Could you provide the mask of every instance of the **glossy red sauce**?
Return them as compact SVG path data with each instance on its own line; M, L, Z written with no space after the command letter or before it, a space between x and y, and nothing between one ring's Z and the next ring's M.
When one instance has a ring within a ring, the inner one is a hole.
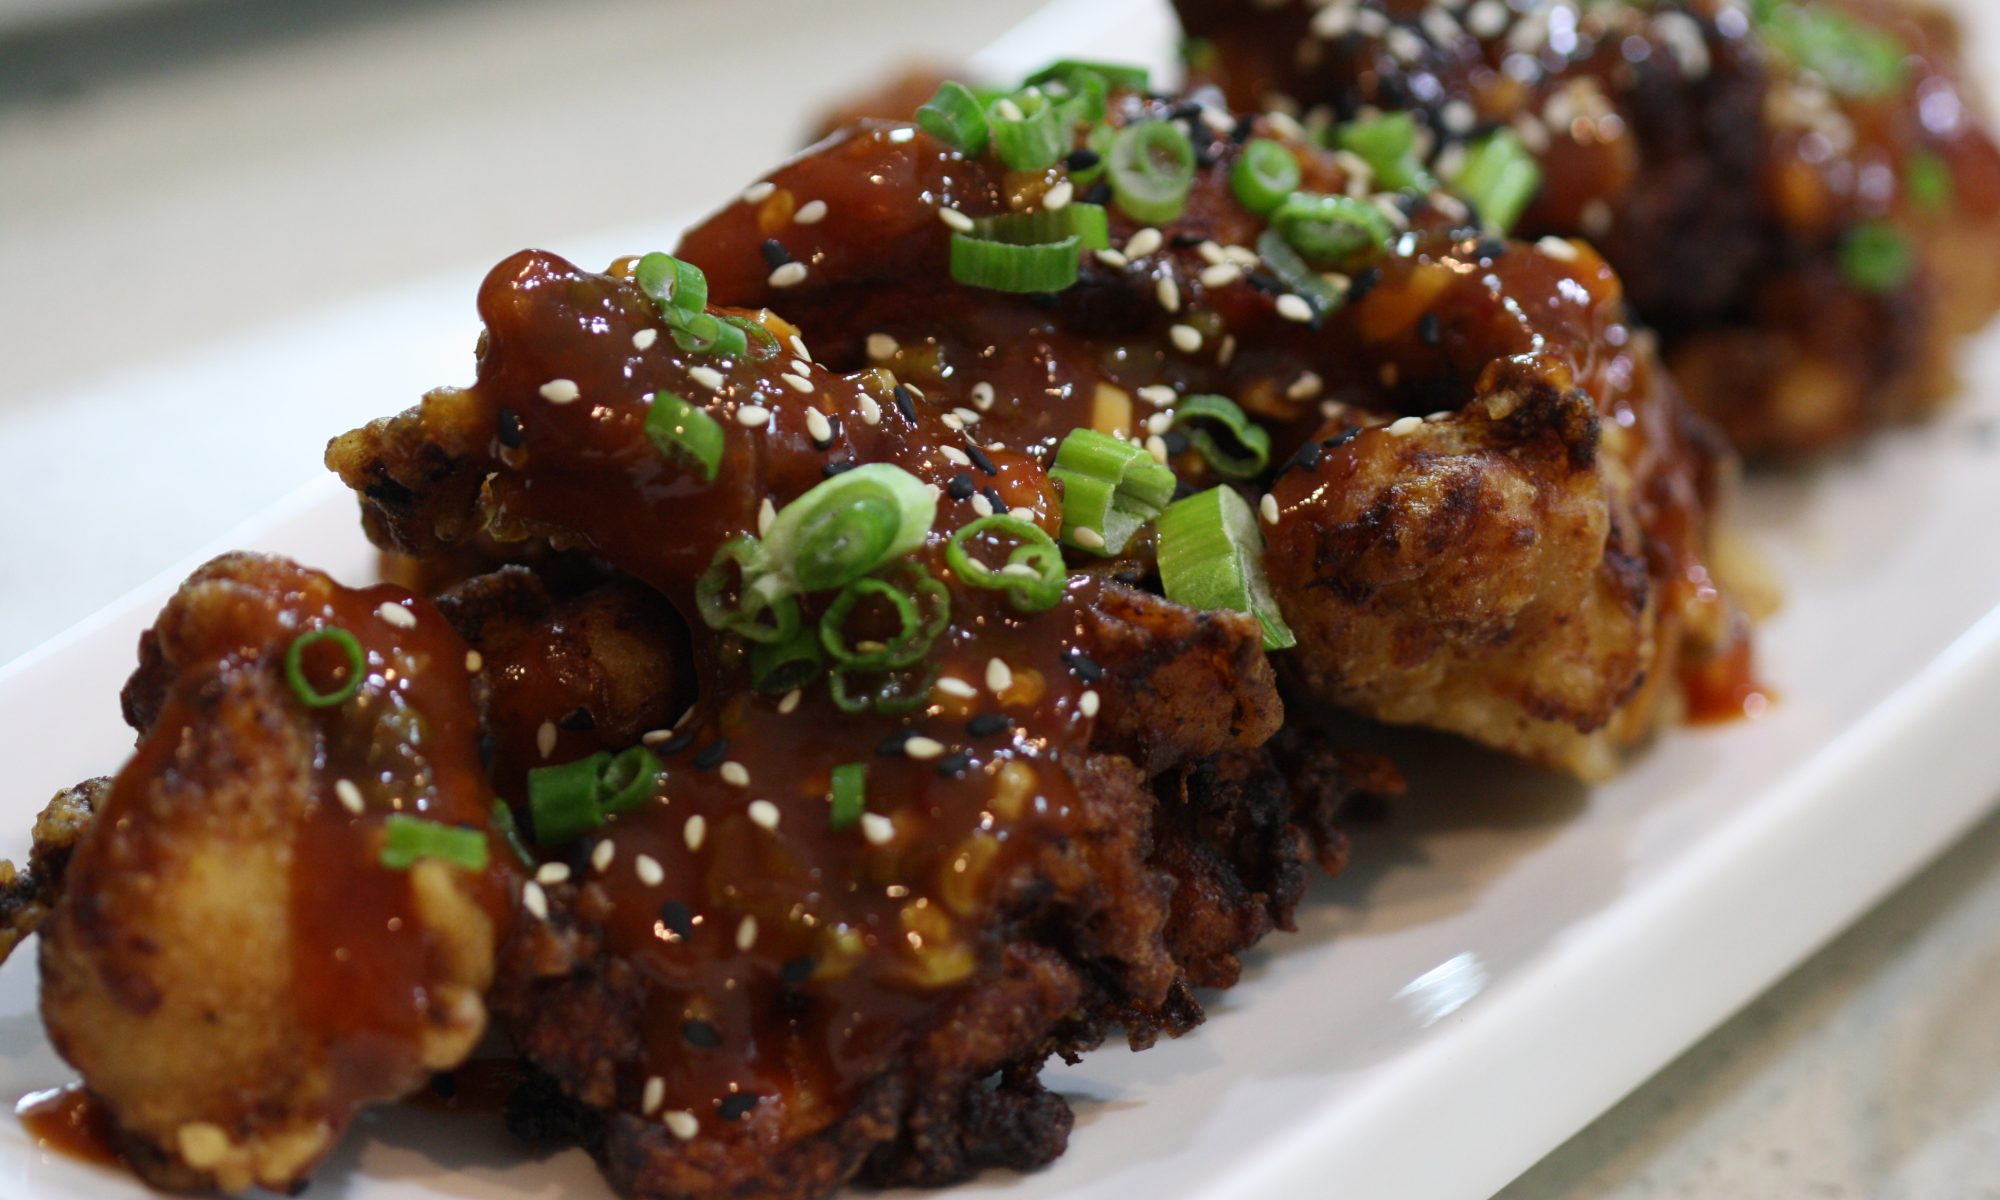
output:
M16 1113L37 1147L80 1161L109 1166L124 1166L124 1158L115 1147L112 1122L104 1107L79 1082L58 1089L28 1094L16 1104Z
M1683 672L1683 686L1687 700L1689 721L1700 724L1720 724L1745 719L1761 719L1775 699L1775 694L1756 674L1750 647L1747 639L1724 654L1706 662L1694 665Z

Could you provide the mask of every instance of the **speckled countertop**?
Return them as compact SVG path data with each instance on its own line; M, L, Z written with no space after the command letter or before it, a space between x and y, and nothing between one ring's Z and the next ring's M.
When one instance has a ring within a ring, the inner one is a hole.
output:
M1034 0L944 6L931 0L764 0L751 39L734 0L593 0L551 5L522 0L452 0L426 5L211 0L39 34L0 36L0 256L11 284L0 292L6 374L0 392L0 662L22 653L275 500L312 473L326 432L390 407L376 394L353 396L351 412L287 407L283 397L217 397L215 413L131 413L93 386L99 378L224 333L248 337L414 279L476 279L497 255L520 244L590 245L593 232L698 211L794 145L806 112L894 61L962 58L1037 6ZM2000 818L1994 818L1877 912L1502 1193L1506 1200L1639 1200L1643 1197L2000 1197ZM696 163L658 152L665 124L719 122L730 132ZM538 148L532 163L510 162L503 149L525 138Z

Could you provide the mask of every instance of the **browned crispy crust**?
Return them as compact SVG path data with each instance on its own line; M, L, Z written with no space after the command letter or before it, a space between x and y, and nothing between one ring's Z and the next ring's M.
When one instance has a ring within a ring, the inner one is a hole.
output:
M108 777L98 777L58 792L37 817L32 833L33 843L26 866L19 869L10 861L0 861L0 962L4 962L23 940L35 932L59 898L71 855L91 826L96 810L111 783Z

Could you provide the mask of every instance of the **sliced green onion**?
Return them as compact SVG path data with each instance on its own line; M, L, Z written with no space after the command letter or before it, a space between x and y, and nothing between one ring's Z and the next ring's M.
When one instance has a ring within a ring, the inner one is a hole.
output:
M972 233L955 233L951 240L951 274L955 281L972 286L1011 292L1055 292L1076 282L1082 249L1103 249L1109 245L1108 217L1102 206L1075 201L1061 209L1006 214L977 220Z
M683 314L684 319L669 329L678 347L686 351L731 358L742 357L747 349L747 339L742 329L711 314L703 313Z
M962 83L947 81L941 85L930 101L916 111L916 122L924 131L966 157L975 158L985 153L989 140L989 127L980 101Z
M653 445L665 456L687 463L698 471L704 481L715 480L723 454L725 438L723 427L705 411L671 392L658 391L651 398L651 406L644 423L644 432Z
M1108 215L1103 206L1082 202L1074 202L1058 210L1039 209L975 219L973 231L966 237L1013 245L1047 245L1075 236L1081 249L1103 249L1109 246Z
M1221 476L1234 480L1250 479L1261 473L1269 465L1271 445L1269 432L1251 420L1237 404L1223 396L1205 394L1185 397L1175 408L1174 427L1193 426L1187 430L1191 444ZM1228 448L1204 425L1195 422L1218 424L1227 432L1235 447Z
M995 152L1008 168L1019 171L1040 171L1052 166L1063 157L1066 141L1062 117L1055 105L1041 92L1030 90L995 100L986 110L986 119Z
M1234 610L1256 616L1262 627L1265 650L1287 649L1297 643L1276 605L1262 562L1263 545L1254 514L1239 493L1224 485L1175 502L1157 519L1158 561L1164 591L1169 599L1201 610Z
M1839 248L1839 262L1843 273L1849 281L1862 290L1875 293L1896 291L1907 283L1916 270L1917 260L1914 248L1904 233L1886 222L1872 221L1859 224L1848 231Z
M1047 93L1059 99L1058 110L1059 123L1065 131L1084 125L1093 125L1103 120L1107 110L1110 85L1103 76L1093 71L1079 70L1061 81L1050 81L1040 85Z
M720 546L710 564L697 580L695 595L698 613L711 628L733 632L755 642L780 642L793 636L799 628L799 606L786 580L777 573L765 545L753 537L744 534Z
M1302 174L1296 159L1284 145L1269 138L1252 138L1244 147L1231 172L1231 188L1238 201L1249 211L1260 216L1270 213L1300 186Z
M779 511L765 538L771 568L790 585L790 590L806 593L841 587L923 544L936 514L936 497L928 487L899 466L873 462L827 479Z
M782 348L775 334L756 321L740 315L731 314L720 317L721 321L746 333L746 345L745 352L751 361L762 362L777 357ZM749 349L754 343L755 349Z
M1408 189L1427 191L1436 186L1436 182L1424 168L1417 155L1418 127L1413 114L1402 111L1342 125L1334 133L1335 145L1354 153L1368 163L1380 190L1397 191Z
M1512 128L1502 128L1469 145L1463 165L1451 181L1452 189L1475 205L1488 228L1503 234L1512 228L1542 185L1543 171Z
M384 823L386 839L379 856L380 865L391 870L409 870L420 860L433 859L473 871L485 870L489 860L488 840L483 832L398 813L391 813Z
M1089 73L1097 75L1115 88L1143 91L1150 90L1150 76L1147 68L1134 65L1082 59L1059 59L1024 79L1024 86L1033 86L1056 80L1067 82L1078 73Z
M941 672L941 665L933 660L919 669L906 668L882 672L861 668L838 667L829 673L829 692L839 710L852 714L871 710L888 715L903 715L927 704L932 687Z
M834 766L830 772L829 801L829 825L836 831L848 829L858 824L865 810L866 792L866 762L855 762Z
M962 582L974 588L1007 591L1016 609L1030 612L1047 610L1060 600L1067 575L1059 546L1047 533L1029 521L1006 514L994 514L971 522L953 533L945 547L947 565ZM966 545L974 538L1006 538L1015 541L1004 565L996 569L974 558Z
M1295 251L1276 229L1266 229L1259 237L1256 246L1259 256L1288 291L1304 298L1313 308L1317 320L1339 308L1345 299Z
M284 656L283 669L287 683L300 702L310 708L334 707L344 703L358 693L366 676L366 662L360 643L349 631L337 626L325 626L300 635L292 641ZM340 649L345 658L345 677L337 688L330 692L319 692L306 677L303 667L303 655L311 646L323 641L331 643Z
M1387 217L1372 203L1349 196L1299 192L1287 197L1270 215L1271 227L1312 266L1331 269L1352 268L1376 256L1396 235Z
M605 814L625 812L640 806L652 798L662 769L661 761L644 745L635 745L610 758L601 768L597 785L597 806Z
M535 839L541 845L557 845L572 841L602 824L604 815L599 804L602 773L613 757L607 750L564 764L530 769L527 774L530 809Z
M1905 189L1915 208L1928 215L1939 215L1950 209L1955 195L1955 182L1950 166L1941 155L1927 149L1920 149L1913 154L1906 164L1904 174Z
M633 281L663 309L670 307L688 315L703 313L707 305L708 287L703 272L692 264L660 252L653 252L642 257L633 271Z
M1899 39L1827 6L1762 1L1754 9L1765 43L1802 70L1818 75L1833 91L1843 96L1867 98L1900 92L1909 79L1908 49Z
M778 642L762 642L753 644L750 655L750 667L753 686L759 691L768 694L780 694L805 685L820 675L821 665L818 634L816 630L801 627L790 637Z
M523 837L511 808L503 799L495 798L492 803L490 813L490 822L494 831L501 839L503 843L524 865L534 866L534 859Z
M1085 146L1098 157L1091 165L1069 169L1068 178L1079 188L1086 187L1102 177L1107 170L1110 153L1118 131L1106 124L1097 124L1092 127L1085 139ZM1074 201L1070 207L1076 206Z
M1186 132L1170 121L1148 120L1128 125L1115 136L1108 162L1109 178L1117 205L1133 219L1155 224L1173 220L1183 211L1195 177L1195 150Z
M823 614L819 627L821 643L831 658L845 668L880 669L907 665L921 657L930 644L921 637L922 625L914 599L881 579L863 578L846 585ZM897 623L897 630L888 640L875 642L875 648L863 650L850 643L844 631L845 624L862 602L871 598L889 606Z
M1091 429L1075 429L1062 441L1049 474L1062 485L1064 501L1062 543L1102 556L1121 554L1132 536L1168 504L1176 486L1174 473L1137 446Z

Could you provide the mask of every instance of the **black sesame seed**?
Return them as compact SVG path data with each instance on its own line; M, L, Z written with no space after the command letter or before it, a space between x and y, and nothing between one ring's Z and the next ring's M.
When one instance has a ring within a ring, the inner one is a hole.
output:
M496 749L495 741L490 734L481 734L477 741L477 750L482 767L491 767Z
M983 473L989 476L994 476L998 474L997 468L985 451L977 445L967 445L966 454Z
M524 444L523 430L517 414L507 407L501 407L497 410L496 419L498 440L505 448L516 449Z
M1207 240L1203 235L1183 232L1172 235L1168 242L1171 247L1181 249L1190 249L1200 245Z
M892 732L877 746L876 755L883 757L901 757L904 753L906 743L916 735L914 730L903 729Z
M692 913L686 904L678 900L669 900L662 905L659 912L661 922L669 931L682 938L690 937L693 931Z
M701 748L696 754L693 761L697 768L705 770L718 767L727 757L730 746L728 738L721 738Z
M1178 429L1171 429L1161 437L1170 457L1187 452L1191 444L1189 437L1186 433Z
M938 760L937 769L940 775L949 778L960 778L970 769L972 759L970 753L966 751L957 751Z
M1269 294L1279 294L1289 290L1283 281L1263 271L1252 271L1246 274L1245 279L1255 290Z
M1214 165L1217 160L1217 152L1212 146L1205 143L1196 147L1194 158L1197 168L1204 169Z
M970 474L965 472L960 472L953 475L948 481L946 489L948 495L952 498L958 500L965 500L970 498L976 490L974 482Z
M1505 256L1507 249L1506 243L1502 239L1494 238L1485 238L1480 241L1476 247L1476 252L1481 260L1497 260Z
M1441 319L1436 312L1426 312L1417 320L1417 333L1420 341L1427 346L1437 347L1442 338L1442 326Z
M829 428L829 436L826 440L813 439L813 444L816 449L826 450L840 437L842 427L840 417L836 415L830 415L826 417Z
M1100 180L1086 189L1081 198L1084 202L1099 205L1105 205L1112 199L1112 190L1107 182Z
M1359 303L1382 281L1383 273L1379 267L1369 267L1354 277L1346 301L1351 304Z
M670 756L678 754L689 748L695 740L695 733L690 730L675 735L657 745L654 750L657 755L664 756Z
M1320 444L1324 450L1332 450L1340 448L1358 436L1362 430L1358 428L1347 430L1336 436L1323 440Z
M816 969L816 961L808 956L799 956L787 960L780 966L780 979L785 985L795 987L803 985L811 979Z
M980 488L980 494L986 498L996 512L1005 511L1008 507L1005 501L1005 497L995 488L990 485Z
M856 464L848 460L834 460L823 464L821 471L823 476L830 478L853 469Z
M719 1114L725 1121L735 1121L741 1119L760 1103L761 1098L753 1093L739 1093L723 1098L718 1107Z
M1004 732L1013 726L1013 718L1003 713L988 712L979 714L970 719L965 726L968 735L977 738L984 738Z
M1085 147L1073 150L1064 158L1065 166L1072 171L1087 170L1098 165L1101 161L1101 155L1096 151Z
M1281 474L1287 473L1294 469L1312 471L1318 466L1322 453L1322 447L1316 442L1307 442L1299 448L1286 465Z
M579 706L562 717L558 722L559 727L565 730L576 731L590 730L595 728L595 719L586 707Z
M765 239L760 248L760 252L767 266L774 270L791 262L792 258L787 249L777 239Z
M1202 106L1198 103L1190 101L1177 104L1167 111L1166 120L1184 120L1199 117L1202 111Z
M711 1049L720 1047L723 1040L718 1030L710 1023L697 1019L690 1019L683 1023L681 1031L684 1040L689 1044L698 1048Z
M1239 144L1246 142L1253 132L1255 119L1253 115L1246 114L1238 118L1231 130L1229 137L1232 142Z
M896 407L906 420L913 425L917 423L917 418L912 397L906 386L898 384L893 388L892 395L893 401Z
M1070 649L1063 652L1062 657L1065 664L1079 679L1086 683L1094 683L1101 679L1103 672L1101 667L1080 650Z

